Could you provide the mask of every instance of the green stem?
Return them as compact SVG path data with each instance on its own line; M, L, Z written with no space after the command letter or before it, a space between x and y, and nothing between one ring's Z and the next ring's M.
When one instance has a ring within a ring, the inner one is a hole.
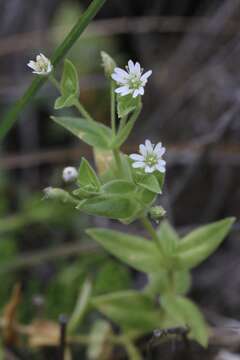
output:
M140 220L145 228L151 236L160 250L163 255L164 253L164 252L158 238L158 236L155 229L149 219L145 216L143 216Z
M117 171L118 175L122 174L123 170L121 158L119 149L114 149L113 152L114 157L117 168Z
M111 81L111 125L114 136L116 133L116 104L115 89L115 85L114 81Z
M104 4L106 0L93 0L87 9L82 15L65 39L55 51L53 55L51 60L54 67L59 63L78 39L85 29L101 8ZM0 129L0 140L4 139L4 138L16 122L18 116L21 112L37 93L47 80L47 77L43 77L37 76L30 86L26 91L22 97L9 109L3 117L1 122Z

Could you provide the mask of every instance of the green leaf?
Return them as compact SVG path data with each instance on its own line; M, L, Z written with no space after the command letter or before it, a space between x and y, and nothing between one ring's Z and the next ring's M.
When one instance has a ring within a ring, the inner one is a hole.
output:
M80 324L87 310L89 304L90 298L92 291L92 285L90 281L86 280L84 283L79 295L75 308L72 314L68 324L68 331L71 335L72 334Z
M126 141L129 136L131 132L140 113L141 109L141 103L139 103L136 107L134 112L133 114L125 126L121 129L119 131L114 139L112 144L112 148L120 148L122 144Z
M76 99L74 95L64 95L66 96L61 96L57 98L54 105L54 109L58 110L63 108L66 107L70 107L74 105Z
M150 273L158 271L163 267L163 260L156 245L152 242L138 236L127 234L116 231L105 229L97 228L87 230L87 234L103 246L105 250L106 250L119 259L129 265L138 270L143 272Z
M158 182L157 178L153 175L149 174L150 175L144 175L140 174L142 175L136 176L136 183L140 186L152 192L160 194L161 193L161 189Z
M173 228L169 223L169 222L165 220L161 222L161 223L157 229L157 233L159 242L166 256L171 256L175 254L176 249L177 245L180 240L177 234Z
M95 171L89 163L85 158L82 158L78 174L78 184L81 186L87 186L92 185L93 188L98 189L100 188L101 184L99 180Z
M113 260L109 260L102 266L97 274L95 287L94 288L94 295L100 295L106 293L111 293L115 292L129 289L131 286L131 280L129 270L122 264Z
M112 346L109 340L109 337L111 337L112 333L111 325L107 321L103 320L96 320L91 329L89 337L89 342L87 352L87 359L92 360L109 359L112 351Z
M71 132L73 134L89 145L93 146L97 148L106 149L111 149L110 143L112 138L112 134L111 129L100 123L93 121L86 121L85 119L74 117L51 117L55 122Z
M137 106L139 106L141 102L141 97L139 96L135 98L130 94L125 96L118 95L117 98L117 107L118 117L121 118L126 116L131 112L135 110Z
M122 292L106 295L96 297L92 299L92 305L98 309L102 313L124 329L127 330L136 330L139 332L144 332L151 331L157 327L161 324L162 316L161 312L155 308L154 302L151 298L146 295L139 292L133 291L125 291Z
M169 281L169 272L165 270L163 270L155 273L149 274L148 278L149 282L147 286L145 287L144 291L154 296L166 293L169 292L171 285ZM191 277L189 272L187 271L178 271L173 273L172 277L172 281L173 281L176 294L183 295L187 293L190 288L191 284Z
M204 347L207 347L208 341L208 332L207 325L201 313L197 307L193 302L186 298L178 296L175 297L171 295L163 295L160 300L161 300L161 304L164 309L167 313L169 317L176 321L176 325L184 326L188 326L190 329L190 336L197 341Z
M77 71L75 67L70 60L66 59L64 63L64 67L62 76L61 81L61 95L60 97L56 99L54 107L56 110L66 107L70 107L74 105L79 96L79 81Z
M71 61L67 59L65 59L63 73L61 80L61 92L64 97L67 96L73 95L77 98L79 95L79 82L77 70Z
M188 269L196 266L206 259L210 255L216 250L230 230L232 225L235 220L234 218L228 218L208 225L203 226L198 229L193 231L182 239L178 244L177 249L178 263L180 268Z
M130 193L134 192L135 188L135 186L133 183L126 180L113 180L109 182L104 184L101 188L102 191L109 194L120 194L118 195Z
M138 211L139 207L138 203L133 199L125 197L118 195L100 195L89 199L81 201L76 208L90 215L102 216L107 217L113 219L121 220L127 218L134 215Z

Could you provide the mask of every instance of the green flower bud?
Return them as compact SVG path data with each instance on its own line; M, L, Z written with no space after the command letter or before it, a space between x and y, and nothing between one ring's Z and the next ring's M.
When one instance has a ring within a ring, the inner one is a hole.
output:
M157 222L163 217L165 216L166 212L163 207L159 206L155 206L151 208L149 212L151 218Z
M59 188L48 187L43 190L45 199L56 199L61 201L65 203L71 203L76 204L78 203L69 193L64 190L60 188Z
M116 67L116 64L112 57L105 52L103 51L101 51L102 63L106 76L110 77L111 76L113 72Z

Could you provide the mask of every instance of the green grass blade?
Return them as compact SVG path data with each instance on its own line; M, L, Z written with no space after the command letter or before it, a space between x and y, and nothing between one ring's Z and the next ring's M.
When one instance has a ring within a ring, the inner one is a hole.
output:
M79 37L104 4L106 0L93 0L87 9L69 33L64 40L55 51L51 59L53 65L56 66L62 59L78 39ZM47 80L47 77L37 77L32 83L21 98L9 109L3 117L0 126L0 141L4 138L10 130L16 121L19 114L35 95Z

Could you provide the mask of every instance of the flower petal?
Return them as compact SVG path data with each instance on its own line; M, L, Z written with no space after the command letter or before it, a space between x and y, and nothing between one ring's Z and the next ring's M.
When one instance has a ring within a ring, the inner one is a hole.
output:
M114 72L124 78L129 77L129 74L124 70L118 67L117 66L114 70Z
M144 168L145 167L145 163L143 162L134 162L133 164L132 162L132 167L135 168Z
M115 92L124 96L125 95L129 94L131 92L128 86L122 86L120 87L116 89L115 88Z
M133 94L133 98L136 98L139 94L139 90L137 89L135 90L134 90Z
M125 84L127 81L127 79L125 79L120 75L115 73L114 72L111 76L113 80L114 80L118 83L121 84Z
M138 154L131 154L130 157L132 160L139 161L144 161L144 157L142 155Z
M145 157L147 154L147 149L145 145L144 144L140 144L139 146L139 150L140 154L141 154Z
M149 77L151 76L152 72L152 70L150 70L148 71L141 76L141 81L146 82Z
M142 87L139 88L139 93L140 95L144 95L144 88Z
M136 75L141 76L141 67L139 63L140 62L136 62L135 67L135 71L134 71Z
M164 173L166 172L166 168L162 166L156 165L156 168L159 172Z
M145 170L146 173L150 173L154 172L155 168L156 167L151 167L147 165L144 170Z
M148 153L152 153L153 151L153 145L150 140L146 139L148 140L145 140L145 146L147 150Z
M129 72L131 73L135 73L135 66L132 60L129 60L128 63Z
M155 146L154 150L154 153L159 157L161 157L165 152L166 151L165 147L163 147L161 142L160 142Z

